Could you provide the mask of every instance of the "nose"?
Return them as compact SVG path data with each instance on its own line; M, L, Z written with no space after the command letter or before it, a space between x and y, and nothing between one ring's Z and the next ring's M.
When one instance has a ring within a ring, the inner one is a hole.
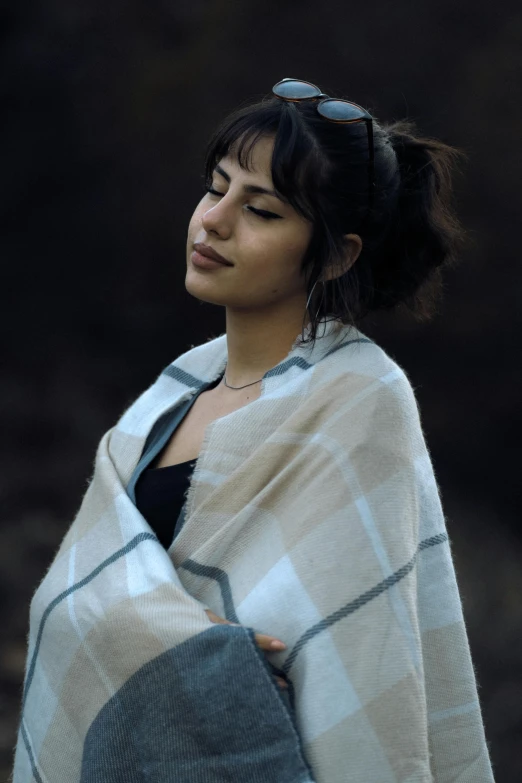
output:
M225 238L229 236L232 230L233 221L233 217L231 209L224 195L217 203L203 213L202 220L202 226L206 232Z

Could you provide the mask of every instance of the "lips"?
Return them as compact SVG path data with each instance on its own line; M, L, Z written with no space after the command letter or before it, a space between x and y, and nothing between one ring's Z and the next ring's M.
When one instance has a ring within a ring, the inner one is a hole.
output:
M210 247L202 243L195 243L193 247L200 255L205 256L216 261L225 265L231 266L234 265Z

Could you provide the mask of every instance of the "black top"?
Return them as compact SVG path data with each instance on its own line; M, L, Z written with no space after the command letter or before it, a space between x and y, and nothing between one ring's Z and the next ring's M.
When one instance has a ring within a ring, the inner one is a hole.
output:
M185 494L190 484L193 470L197 460L196 459L161 468L155 468L149 467L142 471L134 487L135 499L135 505L153 530L164 547L168 549L183 525L184 517L179 516L185 501ZM169 421L178 416L180 411L176 408L167 414L165 421L161 422L162 429L168 428ZM220 377L204 389L212 389L222 381ZM142 458L150 446L148 438L142 453ZM156 463L159 459L161 451L152 462ZM182 422L182 417L176 427Z
M168 549L179 530L175 524L185 500L184 493L188 489L196 459L166 467L145 470L140 477L135 488L137 508L157 535L161 544Z

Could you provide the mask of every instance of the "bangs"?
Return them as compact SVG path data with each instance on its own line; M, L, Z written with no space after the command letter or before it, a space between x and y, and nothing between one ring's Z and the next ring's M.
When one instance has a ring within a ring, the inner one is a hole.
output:
M230 116L218 129L210 141L205 155L205 186L210 187L215 167L220 160L227 156L233 157L243 170L252 172L252 152L257 142L262 138L271 137L275 138L271 167L271 174L274 187L279 196L286 201L306 220L313 221L317 216L318 204L311 194L319 194L321 182L329 167L325 158L320 154L318 146L300 115L293 105L275 99L241 109Z

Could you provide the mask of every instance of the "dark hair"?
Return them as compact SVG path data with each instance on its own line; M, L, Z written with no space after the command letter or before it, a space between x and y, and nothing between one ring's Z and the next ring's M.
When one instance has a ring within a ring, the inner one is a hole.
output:
M355 233L361 236L363 247L359 257L347 272L316 287L309 309L311 320L310 340L315 341L319 319L331 317L355 325L369 312L402 304L408 307L420 321L432 317L441 289L441 269L454 261L463 232L450 206L452 168L461 152L440 141L417 136L414 123L407 121L384 124L373 121L375 160L375 186L373 207L369 209L368 144L366 123L344 124L330 122L321 117L312 101L289 103L271 95L258 102L243 106L227 117L209 141L205 162L205 185L210 186L215 165L229 153L235 154L240 165L249 171L251 151L258 139L265 136L275 136L272 164L272 177L275 189L304 217L313 223L312 239L303 260L301 270L305 276L308 296L327 265L337 265L343 257L345 233Z

